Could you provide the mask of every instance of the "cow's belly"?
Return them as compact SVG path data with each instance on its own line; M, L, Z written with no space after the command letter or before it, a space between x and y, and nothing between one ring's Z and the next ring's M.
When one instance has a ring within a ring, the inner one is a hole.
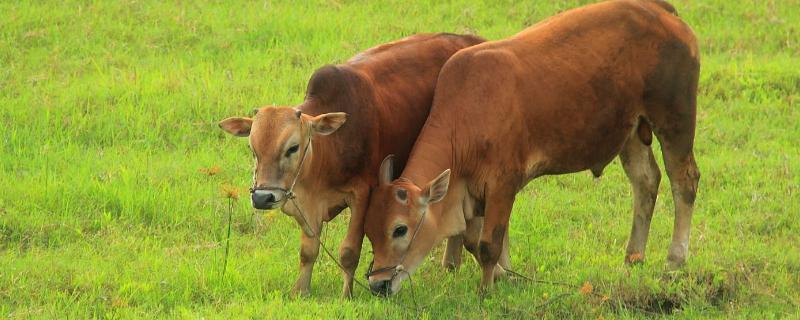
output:
M532 136L534 141L529 141L532 150L528 166L531 170L530 174L534 176L552 174L564 174L587 170L591 170L597 174L620 153L636 124L636 118L632 115L621 117L612 121L589 123L584 126L574 126L566 123L566 127L550 128L551 132L541 132Z

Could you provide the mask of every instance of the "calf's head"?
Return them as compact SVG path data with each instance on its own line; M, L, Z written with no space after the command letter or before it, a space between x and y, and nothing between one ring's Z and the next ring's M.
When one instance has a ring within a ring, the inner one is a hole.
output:
M388 156L381 165L379 175L379 186L371 192L369 206L365 216L365 232L371 243L374 253L374 258L368 278L372 293L380 295L389 295L398 291L403 280L408 277L420 264L433 247L443 239L436 230L437 226L431 214L431 205L443 199L447 192L450 173L448 169L421 188L409 180L401 178L392 181L393 163L393 156Z
M328 135L334 132L345 122L347 115L339 112L310 116L292 108L276 107L265 107L256 110L254 118L237 117L227 118L219 123L220 128L234 136L243 137L249 137L249 145L255 160L253 179L252 206L257 209L273 209L283 206L286 200L286 194L296 176L300 174L304 167L311 163L312 151L310 144L312 135Z

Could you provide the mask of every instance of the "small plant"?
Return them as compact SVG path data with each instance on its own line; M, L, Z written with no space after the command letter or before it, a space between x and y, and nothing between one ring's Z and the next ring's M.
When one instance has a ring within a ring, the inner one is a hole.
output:
M223 263L222 274L222 278L224 278L226 272L229 250L230 239L232 219L233 203L239 199L239 192L237 188L228 184L222 186L223 194L228 201L227 228L225 242L224 256Z
M211 176L213 176L218 174L221 172L221 168L219 166L213 165L215 166L207 167L208 168L204 167L199 169L199 172L206 175Z

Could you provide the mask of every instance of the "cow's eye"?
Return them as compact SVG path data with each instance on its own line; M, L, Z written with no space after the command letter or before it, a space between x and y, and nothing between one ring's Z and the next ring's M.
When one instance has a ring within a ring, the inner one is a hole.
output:
M296 144L287 149L286 154L285 156L288 157L295 153L299 150L299 145Z
M393 232L393 238L399 238L405 236L408 230L408 227L404 225L400 225L395 228Z

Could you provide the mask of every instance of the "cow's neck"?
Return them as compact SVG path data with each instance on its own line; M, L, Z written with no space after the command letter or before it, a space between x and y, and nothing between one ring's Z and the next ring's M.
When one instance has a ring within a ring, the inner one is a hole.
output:
M339 175L341 175L341 160L335 158L335 147L330 140L315 135L311 142L312 144L309 157L304 165L303 170L298 179L297 185L302 192L312 195L325 190L334 185Z
M347 202L347 194L336 190L348 189L346 187L336 183L341 173L337 169L340 165L339 160L330 155L332 146L327 141L314 137L312 141L309 157L305 161L302 169L293 190L297 197L296 203L302 211L303 217L313 228L317 228L323 221L328 221L336 215L338 211L331 215L330 209L342 205ZM301 213L292 205L284 208L289 214L299 218ZM298 220L301 226L306 222Z
M448 125L431 125L431 118L429 120L416 142L401 176L410 180L421 188L425 188L429 183L447 169L451 169L450 188L446 197L441 202L433 204L430 211L431 218L439 230L448 234L455 234L463 231L464 217L461 213L461 199L464 195L463 184L458 182L459 172L458 168L454 166L453 146L451 136L451 131Z
M453 155L453 148L450 137L450 133L447 128L437 127L431 127L426 124L414 146L401 176L412 181L418 186L422 188L447 169L455 170L452 165Z

